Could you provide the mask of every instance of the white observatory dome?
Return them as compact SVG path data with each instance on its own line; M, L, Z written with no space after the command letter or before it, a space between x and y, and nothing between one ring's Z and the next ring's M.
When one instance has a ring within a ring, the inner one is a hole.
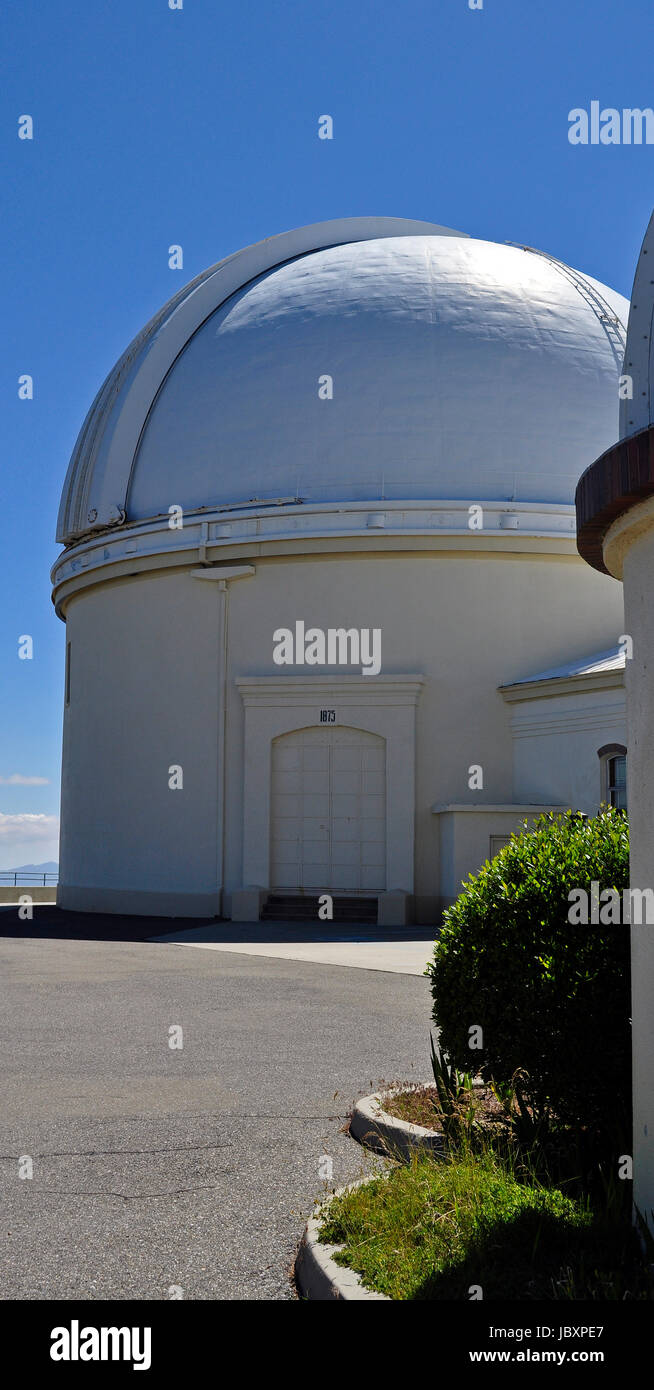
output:
M142 333L106 381L83 427L63 493L58 537L68 543L95 529L166 516L172 504L192 512L264 502L331 504L456 500L571 505L580 472L618 436L618 390L628 303L620 295L548 256L518 247L477 240L446 229L384 219L354 219L275 237L223 262L182 291Z

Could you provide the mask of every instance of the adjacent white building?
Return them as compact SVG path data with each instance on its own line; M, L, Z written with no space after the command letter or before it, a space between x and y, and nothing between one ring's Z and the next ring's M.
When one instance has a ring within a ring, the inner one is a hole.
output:
M654 359L652 352L654 325L654 213L644 237L633 286L624 369L630 388L621 405L619 439L590 466L579 482L576 495L579 551L598 572L612 575L624 583L627 668L628 746L631 763L630 790L630 877L632 889L651 894L654 883L654 694L651 676L654 668L654 609L649 601L654 578ZM631 955L634 1203L642 1218L654 1229L654 1011L651 1004L654 985L654 946L651 917L631 926Z
M57 531L64 549L53 569L54 602L66 626L67 660L59 904L72 909L178 915L217 913L251 921L270 894L338 894L377 898L380 922L430 921L526 815L570 805L593 814L602 800L624 803L623 605L619 582L586 566L577 553L573 498L578 477L616 437L627 301L591 278L531 249L477 240L439 226L392 219L354 219L311 226L269 239L222 261L187 286L142 330L105 381L84 423L66 478ZM283 633L293 638L292 663L278 661ZM379 670L366 657L374 638L381 646Z

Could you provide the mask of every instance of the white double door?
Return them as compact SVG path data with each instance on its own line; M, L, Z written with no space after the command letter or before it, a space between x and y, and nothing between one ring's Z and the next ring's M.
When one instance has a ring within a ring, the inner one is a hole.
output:
M348 727L309 727L275 738L272 749L271 887L277 890L301 890L312 892L376 893L386 889L386 745L382 737Z

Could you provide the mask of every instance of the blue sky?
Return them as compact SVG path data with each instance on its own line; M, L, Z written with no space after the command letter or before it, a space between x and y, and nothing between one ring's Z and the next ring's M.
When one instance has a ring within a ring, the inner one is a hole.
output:
M492 240L524 242L548 251L629 295L640 242L654 202L654 146L572 146L568 141L568 111L595 101L618 108L654 106L654 11L650 0L530 0L485 0L481 10L470 10L467 0L406 1L391 7L364 0L315 5L299 0L221 5L212 0L185 0L180 11L163 0L12 0L0 20L5 76L0 100L5 199L2 260L5 310L2 343L3 525L0 684L0 868L56 857L63 671L64 629L51 608L49 588L58 500L71 449L91 399L118 355L153 312L197 272L240 247L294 226L336 217L377 214L431 220ZM184 246L184 270L170 271L166 249L174 242ZM18 400L18 376L34 376L34 400ZM319 115L334 118L334 140L317 139ZM18 660L18 636L33 636L33 660ZM18 118L33 116L34 140L18 140Z

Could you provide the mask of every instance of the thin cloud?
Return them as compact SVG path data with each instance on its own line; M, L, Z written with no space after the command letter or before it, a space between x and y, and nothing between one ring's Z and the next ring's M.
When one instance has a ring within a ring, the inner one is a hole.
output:
M15 773L7 777L0 776L0 784L5 785L38 786L36 785L49 785L49 779L37 776L27 776L19 773Z
M4 845L23 842L50 841L57 838L59 829L59 820L57 816L31 813L21 813L13 815L4 814L0 812L0 844Z

